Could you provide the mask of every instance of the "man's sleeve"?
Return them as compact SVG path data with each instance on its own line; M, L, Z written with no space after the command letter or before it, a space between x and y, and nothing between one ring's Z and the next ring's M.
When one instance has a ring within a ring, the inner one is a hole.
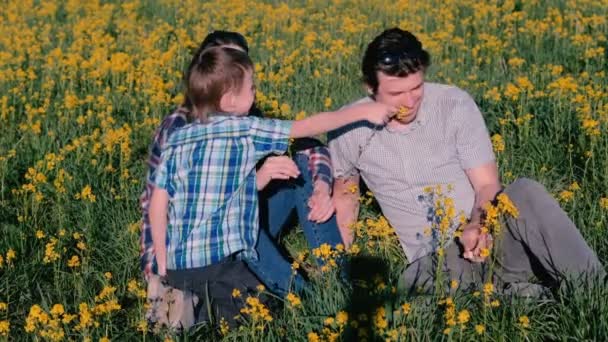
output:
M328 145L330 153L334 176L334 178L346 178L358 175L358 171L356 167L359 150L356 143L352 139L352 135L344 128L333 131L328 134Z
M283 154L287 149L289 145L289 139L292 125L292 121L279 120L273 119L267 119L249 118L250 123L249 134L253 142L255 149L256 160L260 160L265 156L272 153L279 154Z
M465 170L477 167L495 161L495 157L490 139L488 130L482 115L473 99L467 94L454 109L454 114L453 121L456 126L456 146L461 167Z

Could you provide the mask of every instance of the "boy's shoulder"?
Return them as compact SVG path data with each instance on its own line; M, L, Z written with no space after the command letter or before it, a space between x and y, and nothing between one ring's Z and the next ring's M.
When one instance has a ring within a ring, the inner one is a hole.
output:
M258 118L217 115L210 117L206 123L202 123L197 121L190 123L176 129L170 137L168 142L168 146L175 146L203 142L210 139L234 138L247 135L251 126Z

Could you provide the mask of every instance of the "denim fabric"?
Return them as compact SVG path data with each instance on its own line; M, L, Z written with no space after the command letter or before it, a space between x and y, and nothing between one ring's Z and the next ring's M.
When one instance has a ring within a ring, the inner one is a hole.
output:
M313 190L313 186L310 172L308 168L308 158L303 155L296 155L294 159L301 173L299 179L286 181L273 181L265 190L260 193L260 232L256 248L258 255L258 260L248 259L246 261L251 270L258 276L270 291L283 296L293 289L297 292L303 289L305 282L301 275L294 275L289 261L286 256L286 252L278 245L278 238L282 230L288 225L291 215L296 211L299 224L302 228L310 249L314 249L325 243L335 246L342 242L334 214L327 222L318 224L307 219L310 210L307 204Z

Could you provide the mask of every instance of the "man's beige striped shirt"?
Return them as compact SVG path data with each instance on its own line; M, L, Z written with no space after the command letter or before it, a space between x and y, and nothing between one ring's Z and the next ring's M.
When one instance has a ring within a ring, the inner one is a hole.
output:
M450 195L454 200L457 213L461 211L468 217L474 204L475 194L466 174L465 170L486 164L495 160L487 128L481 113L471 96L457 87L425 82L423 98L416 119L403 130L393 131L385 127L377 130L367 122L360 122L331 133L329 145L335 177L347 177L359 174L377 199L384 215L395 229L409 262L434 251L433 237L423 232L431 223L431 206L424 198L424 187L442 185L444 190L449 186L454 188ZM364 98L354 103L369 102L371 98Z

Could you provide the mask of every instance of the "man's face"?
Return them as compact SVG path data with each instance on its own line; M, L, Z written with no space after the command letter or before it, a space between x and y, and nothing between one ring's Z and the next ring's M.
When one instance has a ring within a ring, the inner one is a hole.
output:
M422 101L424 86L424 71L421 70L417 72L404 77L391 76L387 75L382 72L378 72L378 88L375 97L376 101L391 105L398 107L405 107L405 110L398 114L392 119L404 124L410 123L415 119Z

